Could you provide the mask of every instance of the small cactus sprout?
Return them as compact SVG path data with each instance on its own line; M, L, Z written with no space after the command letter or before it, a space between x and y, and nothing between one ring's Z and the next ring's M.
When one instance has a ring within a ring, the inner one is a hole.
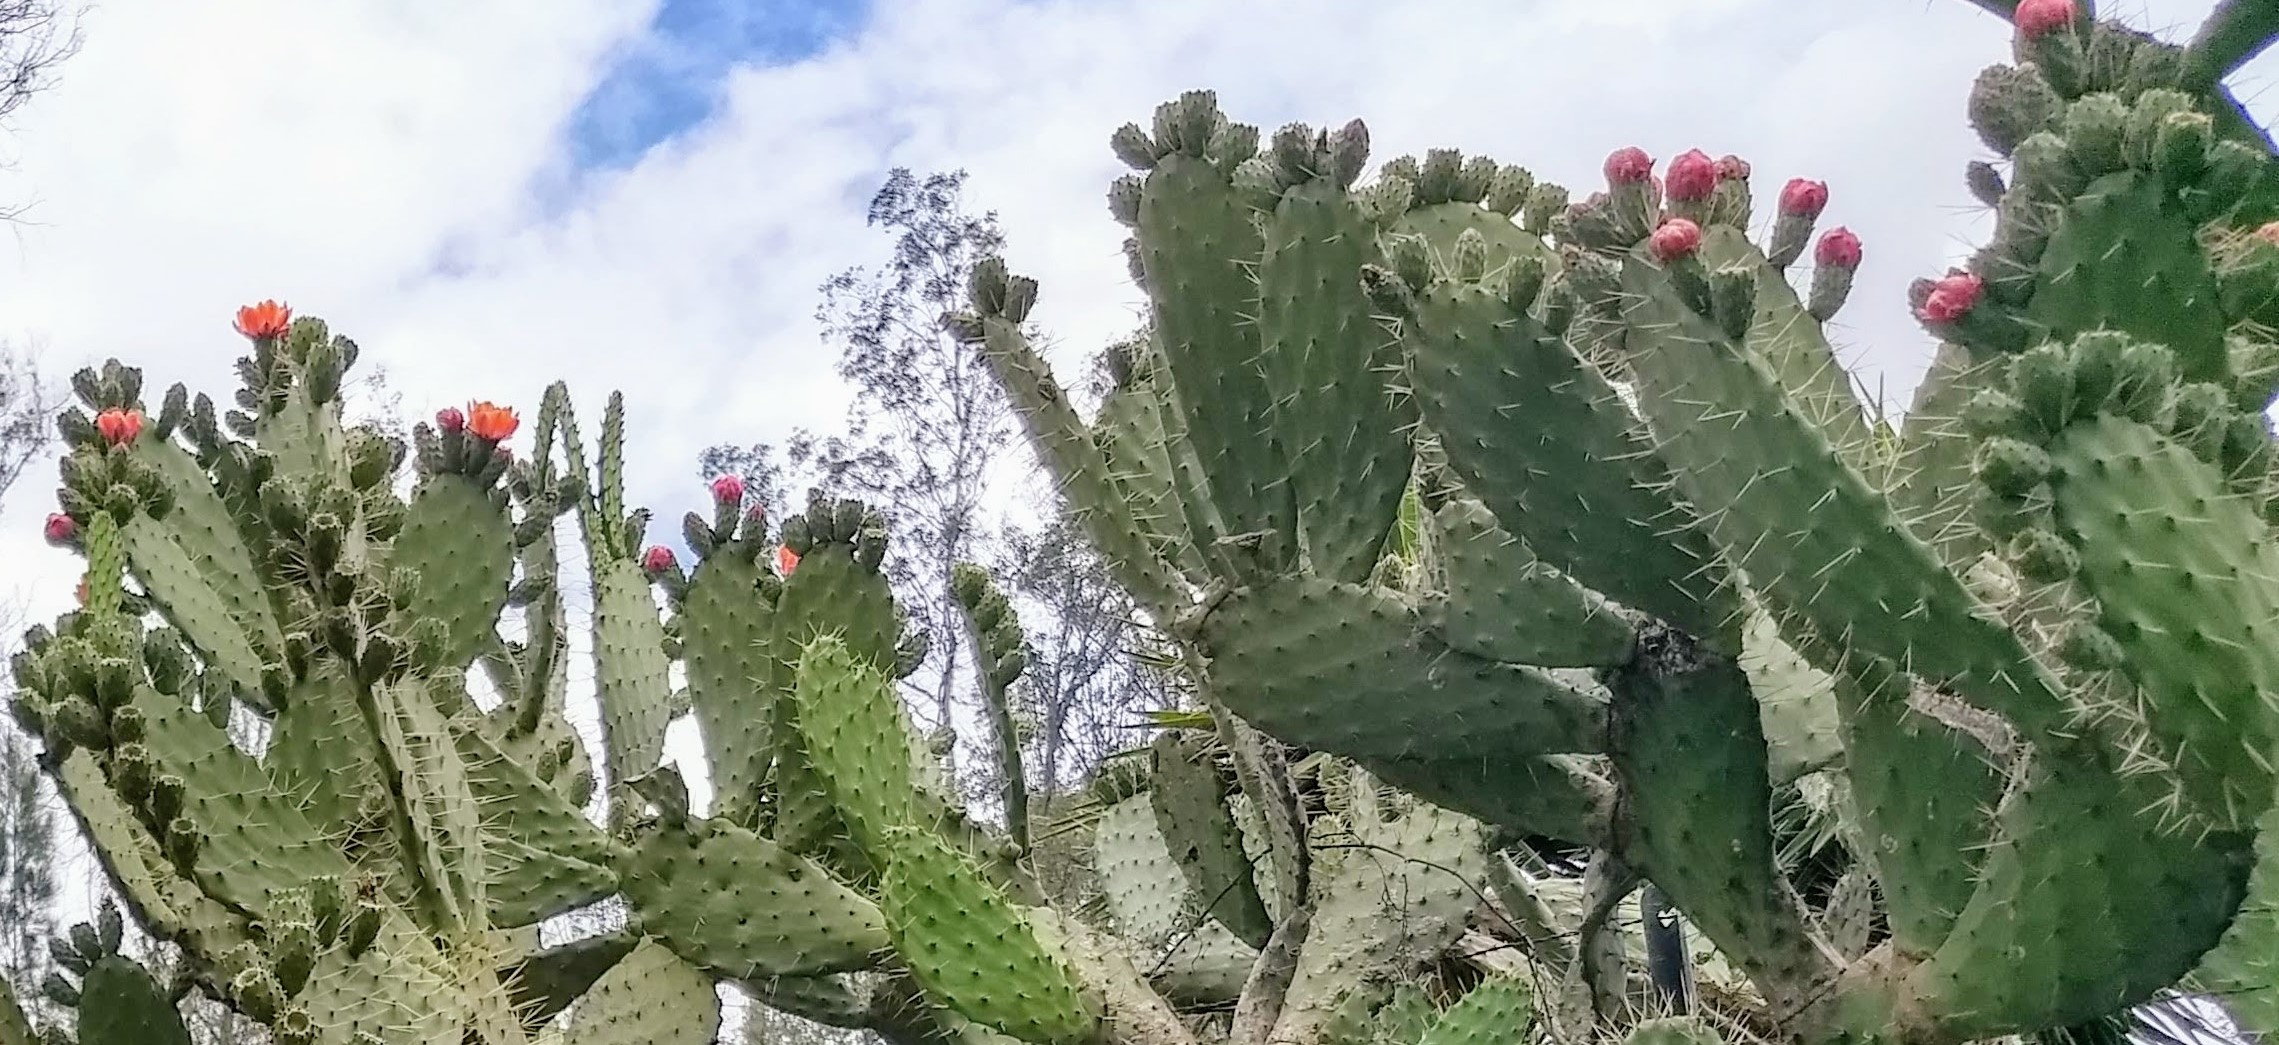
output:
M1644 150L1634 146L1614 150L1603 163L1603 172L1610 185L1632 185L1646 182L1653 177L1653 160Z
M63 513L53 513L47 517L44 527L44 538L51 544L59 546L68 545L77 537L78 525L70 515Z
M467 422L466 414L456 407L444 407L435 414L435 421L438 429L447 434L459 434L466 428Z
M1802 218L1808 221L1817 219L1826 207L1829 197L1828 186L1823 182L1799 177L1792 179L1785 184L1778 201L1779 214L1784 217Z
M1671 218L1657 227L1650 239L1650 247L1657 260L1667 263L1692 257L1700 248L1703 236L1700 226L1687 218Z
M1666 196L1673 203L1699 203L1707 201L1715 190L1718 180L1718 166L1705 152L1694 148L1671 160L1665 180Z
M716 504L741 505L744 494L744 486L742 478L733 474L725 474L713 479L710 488Z
M502 443L512 436L519 426L519 417L512 408L500 406L487 401L478 401L470 404L468 411L467 430L479 439L494 443Z
M96 419L96 429L106 443L115 447L131 443L140 435L145 423L144 413L138 409L109 409L101 412Z
M2071 25L2078 14L2074 0L2020 0L2013 15L2013 23L2019 36L2028 40L2036 39L2050 32Z
M1930 293L1916 309L1918 319L1931 324L1950 324L1960 321L1975 308L1983 294L1985 281L1976 274L1956 271L1932 283Z
M271 340L283 337L290 328L292 317L291 307L274 300L265 300L258 303L241 307L237 312L234 325L238 333L250 339L261 340Z

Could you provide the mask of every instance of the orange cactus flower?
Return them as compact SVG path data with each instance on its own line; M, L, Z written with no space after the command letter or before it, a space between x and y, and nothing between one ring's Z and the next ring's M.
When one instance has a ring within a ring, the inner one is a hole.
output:
M259 303L242 307L238 310L234 328L243 336L254 339L273 339L283 337L290 328L292 312L289 306L273 300L265 300Z
M519 426L519 417L512 408L504 407L485 401L470 402L466 415L466 430L478 438L495 444L503 442L512 436Z
M788 577L797 566L800 556L791 550L788 546L778 545L775 552L776 563L779 574Z
M116 408L103 411L97 416L95 423L100 436L111 446L120 446L133 442L139 435L145 424L144 414L140 409L121 410Z

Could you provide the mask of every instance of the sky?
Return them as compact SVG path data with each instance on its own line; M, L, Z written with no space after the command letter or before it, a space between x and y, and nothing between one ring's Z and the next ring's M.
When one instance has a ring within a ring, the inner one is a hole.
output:
M0 137L0 202L28 209L0 246L0 342L34 350L53 377L114 355L146 367L152 395L178 379L225 399L243 343L228 327L236 305L276 297L354 337L416 417L476 397L533 408L547 382L568 378L589 426L613 388L629 397L632 497L669 522L704 501L694 458L706 444L779 440L796 426L829 429L848 399L813 320L818 284L840 268L882 260L888 243L862 221L867 198L892 167L969 170L968 201L1000 215L1013 268L1043 281L1037 312L1064 368L1131 327L1137 306L1103 194L1121 168L1106 145L1110 131L1186 89L1212 87L1235 117L1260 126L1366 118L1379 160L1444 144L1485 152L1587 193L1608 150L1635 143L1662 160L1692 146L1753 161L1760 202L1798 174L1831 183L1827 222L1849 225L1867 244L1857 291L1834 331L1865 380L1902 404L1932 346L1905 313L1903 287L1967 255L1991 219L1964 191L1963 165L1985 154L1962 117L1974 73L2008 54L2007 27L1962 0L1088 0L217 0L104 0L84 16L85 48ZM38 542L53 469L37 465L0 510L0 585L44 618L67 605L77 561ZM2197 24L2211 0L2107 0L2105 11L2164 33ZM2274 66L2267 59L2233 81L2261 115Z

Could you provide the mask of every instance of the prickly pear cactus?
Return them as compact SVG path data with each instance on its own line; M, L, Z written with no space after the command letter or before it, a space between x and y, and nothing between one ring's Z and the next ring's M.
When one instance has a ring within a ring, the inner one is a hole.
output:
M2256 854L2274 803L2279 496L2268 411L2278 390L2279 164L2216 82L2279 27L2226 6L2187 49L2090 18L2066 0L2017 3L2018 64L1990 71L1972 91L1971 118L2007 165L1974 164L1970 184L1998 214L1993 241L1965 267L1910 289L1915 313L1944 346L1901 424L1872 417L1825 332L1851 291L1863 245L1844 228L1812 234L1830 193L1805 178L1786 183L1762 244L1752 241L1749 165L1692 150L1661 166L1635 148L1608 157L1605 189L1580 199L1495 160L1440 149L1367 172L1367 131L1291 126L1264 138L1195 91L1113 136L1116 154L1137 170L1109 191L1154 327L1115 357L1118 385L1093 421L1078 416L1021 330L1038 287L994 262L977 270L970 308L944 320L993 367L1041 454L1123 582L1182 653L1207 704L1296 748L1352 760L1380 780L1491 826L1501 843L1548 838L1595 851L1606 873L1584 890L1586 932L1643 876L1679 907L1754 997L1717 1002L1803 1040L1955 1041L2068 1027L2113 1014L2175 985L2268 989L2271 956ZM1835 870L1800 866L1778 809L1802 794L1844 794ZM1161 828L1192 885L1233 879L1206 815ZM1337 1029L1351 1003L1305 987L1323 952L1307 944L1278 1026ZM1531 957L1619 1002L1623 967L1546 945ZM1100 855L1137 865L1128 813L1116 812ZM1714 1040L1707 1024L1641 1024L1636 1040ZM1157 754L1159 803L1190 791L1166 745ZM1317 933L1345 895L1331 892L1310 912ZM1266 941L1250 988L1267 981L1278 948ZM1241 937L1249 915L1217 913Z

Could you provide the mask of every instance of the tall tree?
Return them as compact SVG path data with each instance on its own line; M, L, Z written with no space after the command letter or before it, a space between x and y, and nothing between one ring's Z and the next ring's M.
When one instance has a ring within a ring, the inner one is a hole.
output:
M837 370L855 391L844 434L820 439L801 432L788 443L779 465L771 447L715 448L706 457L707 466L748 473L761 495L781 498L790 472L811 475L817 488L874 501L894 528L896 557L889 572L932 643L928 668L920 685L938 729L954 728L957 695L968 687L960 674L970 666L950 593L950 567L973 556L992 530L991 510L985 502L991 473L1012 441L1012 419L990 374L977 357L941 330L939 316L962 303L974 263L1004 248L995 213L972 214L963 203L964 171L918 176L906 168L894 169L870 202L867 223L894 236L885 264L844 270L824 282L818 317L825 340L841 349Z

